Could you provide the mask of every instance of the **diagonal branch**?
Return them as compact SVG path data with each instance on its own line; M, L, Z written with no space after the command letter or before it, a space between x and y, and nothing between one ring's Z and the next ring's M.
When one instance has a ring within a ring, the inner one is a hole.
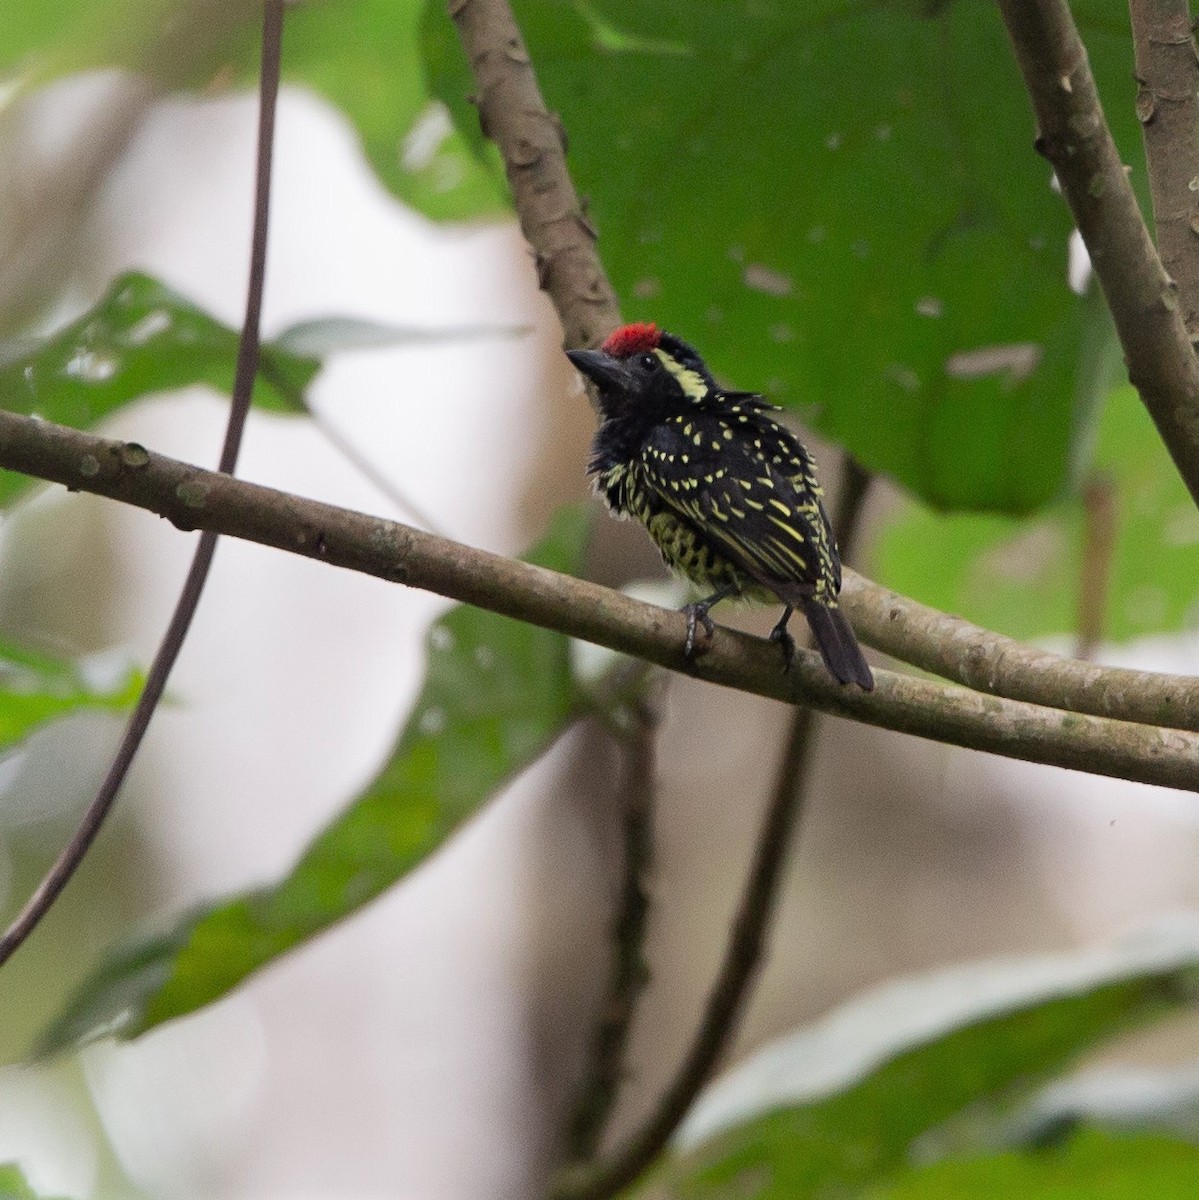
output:
M1047 709L880 669L874 693L835 684L813 652L800 651L789 674L780 671L776 644L719 627L706 654L690 662L683 657L684 616L643 603L608 588L469 547L400 524L271 489L154 454L141 447L0 410L0 466L158 512L183 529L208 529L426 590L576 637L711 682L942 742L1027 760L1188 790L1199 789L1199 734Z
M524 41L506 0L450 0L449 9L479 91L475 97L484 134L496 143L502 155L521 227L534 252L539 282L558 312L568 348L595 344L620 322L618 303L595 249L596 232L587 218L568 171L565 156L566 135L558 117L547 110Z
M1141 122L1153 205L1156 236L1163 265L1178 285L1184 325L1193 342L1199 338L1199 168L1199 60L1192 32L1189 0L1130 0L1138 91L1136 110Z
M1033 106L1038 127L1036 147L1052 164L1090 256L1122 343L1130 375L1192 497L1199 503L1199 368L1181 314L1177 287L1164 270L1146 228L1102 110L1085 51L1065 0L998 0Z
M898 659L981 692L1073 712L1199 732L1199 680L1193 677L1105 666L1061 656L1024 643L927 606L881 586L847 569L841 599L863 641Z

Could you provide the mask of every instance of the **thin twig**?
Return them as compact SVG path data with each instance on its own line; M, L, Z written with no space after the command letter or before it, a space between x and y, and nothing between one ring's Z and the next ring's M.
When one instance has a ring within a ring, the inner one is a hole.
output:
M557 309L568 348L595 344L620 322L618 303L595 249L596 235L570 177L565 160L565 133L558 117L547 110L527 50L507 0L450 0L449 8L476 83L477 95L470 98L477 104L483 131L500 148L521 227L534 252L539 282Z
M1052 164L1091 259L1123 347L1130 375L1192 497L1199 503L1199 367L1181 316L1177 287L1165 271L1150 238L1102 110L1085 51L1065 0L998 0L1032 103L1038 126L1036 147Z
M1113 479L1102 473L1097 473L1085 482L1082 492L1083 522L1083 539L1079 577L1076 659L1090 661L1099 649L1106 631L1108 594L1117 530L1117 489Z
M143 689L105 779L84 814L76 832L0 940L0 965L6 962L25 941L61 893L84 858L107 817L142 742L189 629L212 562L218 535L216 531L203 532L174 612L152 664ZM259 358L260 326L269 218L270 180L276 105L279 84L284 0L264 0L255 194L250 270L245 317L240 336L231 405L218 470L230 474L235 466L249 408Z
M1153 207L1156 236L1163 265L1178 286L1184 324L1193 342L1199 337L1199 153L1199 62L1192 30L1189 0L1129 0L1139 90L1135 106L1142 128Z
M568 1162L585 1162L595 1156L619 1090L633 1015L649 974L643 955L650 900L646 881L652 860L658 714L653 703L640 695L621 707L623 723L615 732L623 753L622 809L622 884L612 931L613 955L611 974L574 1115L568 1124L565 1151Z
M189 465L131 444L0 410L0 466L157 512L184 529L203 528L425 590L572 636L706 681L935 740L1022 759L1189 790L1199 789L1199 736L1180 730L1084 715L988 695L878 668L874 693L836 684L813 652L799 649L791 672L779 671L777 644L718 626L705 654L688 661L683 654L686 619L678 612L646 604L606 587L467 546L383 518L366 515ZM859 607L866 582L856 576ZM1087 666L1101 676L1114 669Z
M445 535L445 531L414 502L396 486L394 482L318 410L308 408L308 414L315 426L329 444L339 451L347 461L402 513L406 514L420 527L437 534Z
M804 809L805 785L817 723L813 709L800 705L791 714L771 799L755 848L752 865L720 969L697 1030L679 1068L645 1123L613 1154L610 1161L591 1168L570 1167L559 1176L550 1192L556 1200L607 1200L633 1181L658 1156L725 1052L738 1023L758 970L775 915L778 886ZM835 524L841 551L848 556L852 550L871 476L847 455Z

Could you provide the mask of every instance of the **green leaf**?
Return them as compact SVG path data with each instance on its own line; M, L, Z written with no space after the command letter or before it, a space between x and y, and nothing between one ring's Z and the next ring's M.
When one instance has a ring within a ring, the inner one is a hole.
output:
M108 691L94 691L82 686L70 692L25 692L6 689L0 692L0 751L22 740L43 724L85 709L113 712L129 711L136 703L142 688L142 679L132 672L119 688Z
M404 201L436 220L498 215L508 210L507 192L500 175L480 165L467 137L455 130L443 105L429 95L420 60L418 35L424 0L343 0L339 3L317 3L295 6L289 12L285 38L284 74L290 82L303 83L339 107L351 119L369 162L385 186Z
M201 383L228 395L235 376L239 334L156 280L135 272L117 278L99 302L76 320L46 339L23 339L0 346L0 407L79 427L89 427L122 406L145 395ZM260 409L283 413L307 413L305 392L326 356L339 352L484 337L510 337L526 331L522 326L490 325L417 329L337 316L298 322L262 346L253 400ZM9 502L32 482L12 472L0 471L0 505Z
M1073 294L1067 284L1068 210L1032 148L1033 120L996 6L982 0L937 4L864 5L846 0L776 6L651 0L577 4L528 0L515 6L545 93L570 133L572 169L601 235L600 250L630 318L652 319L694 342L720 375L785 403L872 468L891 475L935 506L1025 513L1061 493L1106 377L1093 369L1097 350L1112 336L1101 304ZM467 135L478 122L462 98L471 86L453 31L433 3L425 26L430 80ZM1122 5L1095 2L1117 31L1100 37L1102 70L1124 86L1131 60ZM1141 151L1136 131L1125 122L1118 127L1128 154ZM1119 75L1111 49L1124 51Z
M4 37L0 44L0 76L29 76L39 82L72 72L110 65L135 65L129 51L138 37L148 39L155 23L167 14L167 0L61 0L51 5L35 0L4 0Z
M87 680L76 664L17 644L0 636L0 752L25 738L42 724L81 710L126 711L136 703L144 680L135 672L129 671L117 682L108 686L95 686Z
M1019 522L993 516L937 514L912 503L901 509L882 531L873 551L877 576L889 586L943 610L957 613L986 627L1026 640L1076 630L1085 517L1083 500L1077 495L1048 509L1034 521ZM1142 404L1130 387L1114 390L1104 409L1091 462L1091 473L1113 486L1117 519L1107 607L1106 638L1120 642L1155 632L1179 632L1199 627L1194 583L1199 574L1199 517Z
M1007 1153L963 1162L950 1161L902 1172L894 1181L859 1192L860 1200L993 1200L997 1197L1018 1197L1022 1200L1179 1200L1194 1193L1199 1174L1199 1147L1161 1137L1119 1137L1096 1131L1085 1131L1065 1144L1033 1153Z
M90 426L134 398L203 382L226 394L232 388L239 334L157 280L136 272L117 277L94 307L47 338L0 349L0 404L9 411L38 414L50 420L79 427ZM284 412L305 411L301 391L319 371L319 361L281 352L269 343L264 345L261 377L256 383L254 401L259 407Z
M890 1175L906 1161L917 1138L972 1106L1007 1098L1057 1070L1081 1052L1122 1031L1159 1016L1191 998L1199 973L1199 925L1183 919L1162 923L1113 946L1057 956L980 962L899 981L852 1001L809 1028L766 1047L709 1088L677 1136L675 1151L633 1195L699 1199L740 1193L790 1200L844 1194Z
M40 1200L38 1194L30 1187L18 1165L14 1163L0 1164L0 1200Z
M581 702L570 675L567 638L470 607L455 607L433 624L427 642L428 664L425 682L391 756L363 793L311 843L293 870L280 882L188 915L173 931L114 952L94 973L47 1032L43 1044L49 1052L107 1032L129 1037L216 1000L254 971L356 911L423 861L487 800L548 748L576 715ZM528 559L560 572L579 572L589 519L583 507L563 509Z
M232 390L239 334L156 280L136 272L117 277L100 300L76 320L45 339L25 340L0 347L0 407L77 427L89 427L136 398L203 382L226 394ZM303 392L321 366L317 360L291 354L268 343L262 346L260 372L252 398L259 407L276 412L305 412ZM0 471L0 504L8 502L30 482L20 475Z

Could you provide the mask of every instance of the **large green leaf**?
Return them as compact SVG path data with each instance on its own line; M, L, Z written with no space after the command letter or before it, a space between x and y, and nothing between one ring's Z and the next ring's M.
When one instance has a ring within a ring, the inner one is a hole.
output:
M360 908L430 855L488 798L547 749L576 713L581 702L570 673L566 638L474 608L456 607L435 622L428 637L426 680L391 757L365 791L312 842L293 870L275 885L234 897L186 917L172 932L120 949L105 960L46 1034L45 1047L55 1049L106 1031L131 1036L213 1001L254 971ZM586 509L564 509L528 559L557 571L579 572L588 523Z
M115 279L102 298L80 317L48 337L21 339L0 345L0 407L79 427L89 427L125 404L144 396L202 382L225 394L232 390L240 335L158 281L140 273L128 273ZM510 337L527 331L523 326L485 324L439 327L396 326L362 319L335 316L298 322L262 345L253 401L262 410L284 413L308 413L305 391L326 357L336 353L493 337ZM0 505L31 481L9 472L0 472Z
M0 752L27 737L36 728L45 723L81 710L122 711L132 707L140 692L142 681L134 671L126 672L120 680L105 686L93 685L75 663L0 638Z
M424 0L342 0L295 6L289 14L285 38L285 71L287 80L309 86L342 109L354 124L366 155L379 178L394 194L434 219L452 219L499 214L507 208L506 188L493 172L480 168L467 141L453 126L443 105L430 96L423 77L418 36Z
M0 346L0 407L77 427L89 427L133 399L202 382L226 394L233 388L239 334L152 277L132 272L114 280L102 298L80 317L46 338L22 340ZM303 392L321 366L317 359L292 354L269 343L263 345L253 399L260 408L280 412L305 412ZM0 505L9 501L31 481L12 472L0 471Z
M963 1162L953 1161L903 1171L894 1181L856 1193L863 1200L995 1200L1000 1197L1028 1200L1181 1200L1195 1194L1199 1175L1199 1147L1161 1137L1117 1137L1097 1131L1085 1131L1062 1146L1056 1146L1033 1153L1007 1153Z
M906 1161L917 1138L967 1109L1010 1097L1060 1068L1083 1050L1191 998L1199 972L1199 926L1180 920L1153 928L1116 946L1056 956L979 963L894 983L846 1005L810 1028L768 1046L710 1088L680 1132L675 1151L635 1194L662 1200L674 1196L697 1200L749 1191L762 1200L857 1194L856 1189L887 1178Z
M901 510L880 533L874 552L876 573L884 583L934 606L1022 639L1074 631L1077 622L1085 509L1081 498L1073 497L1048 509L1034 522L1018 522L995 516L936 514L913 503ZM1106 637L1120 641L1159 631L1175 632L1199 627L1195 585L1199 575L1199 517L1149 418L1131 387L1116 389L1104 409L1092 462L1095 473L1113 487L1117 521L1107 608Z
M652 318L697 343L716 370L740 386L766 390L877 470L891 474L936 507L1025 512L1063 491L1092 407L1107 385L1103 347L1111 336L1101 304L1072 294L1067 284L1068 210L1049 185L1050 170L1032 151L1032 118L996 7L985 0L871 5L850 0L771 6L734 1L632 0L569 4L529 0L515 5L544 89L570 133L572 166L601 234L600 249L630 317ZM439 4L431 1L426 29L432 83L466 130L478 121L461 99L470 89L465 62ZM1094 3L1112 27L1097 33L1096 63L1126 91L1131 56L1121 4ZM1127 155L1137 150L1135 126L1115 104Z

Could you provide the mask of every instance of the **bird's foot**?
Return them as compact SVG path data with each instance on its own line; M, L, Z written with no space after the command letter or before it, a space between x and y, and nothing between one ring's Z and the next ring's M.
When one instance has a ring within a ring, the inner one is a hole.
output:
M794 662L796 651L796 641L786 628L786 618L772 629L768 639L781 645L783 660L783 672L788 674Z
M687 632L684 647L684 658L689 661L699 652L705 649L713 636L715 627L709 613L709 604L701 601L687 605L682 610L687 619ZM702 639L697 636L701 627L703 631Z

